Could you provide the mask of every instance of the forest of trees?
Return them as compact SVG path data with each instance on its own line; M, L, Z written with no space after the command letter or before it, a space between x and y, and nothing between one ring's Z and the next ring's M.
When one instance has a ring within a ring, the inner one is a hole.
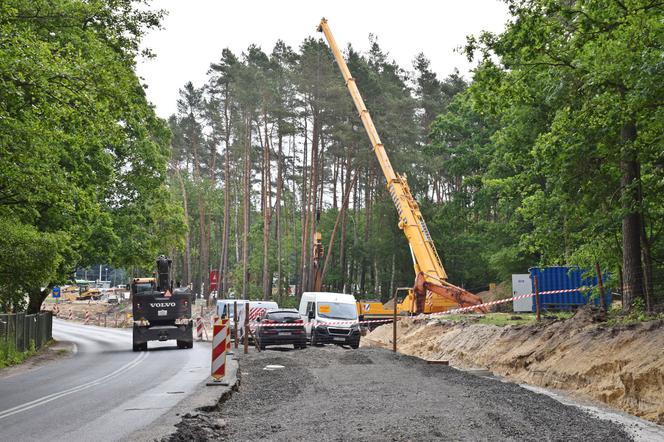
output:
M535 265L576 264L592 270L596 262L613 275L612 285L624 289L628 308L632 298L639 298L649 306L664 285L663 197L664 179L664 150L662 146L662 6L655 2L582 2L572 5L551 1L509 1L512 18L504 33L469 37L464 53L479 61L470 85L456 73L441 79L431 69L424 53L417 56L412 66L398 66L372 36L367 54L346 47L346 59L397 171L406 173L452 281L474 291ZM387 300L395 287L412 285L413 274L409 247L396 226L398 220L377 162L328 47L321 39L307 38L296 50L279 41L269 53L254 45L238 55L226 49L211 63L207 83L198 87L188 83L181 89L177 113L169 119L174 144L170 170L171 189L182 203L188 226L185 251L172 250L181 280L207 292L209 269L220 269L222 295L284 299L288 286L296 286L296 293L312 288L313 233L321 230L327 257L324 288ZM344 195L348 194L348 208L343 212Z
M314 232L321 231L325 255L323 287L385 301L397 287L412 286L414 274L407 242L397 227L397 216L369 142L328 47L321 38L306 38L296 49L280 41L271 49L251 45L240 54L224 49L210 65L205 84L187 83L181 87L176 113L166 121L156 117L135 70L141 40L147 30L157 28L163 15L126 0L11 0L0 4L0 267L0 305L3 310L38 309L51 287L69 280L75 269L104 261L137 276L149 270L159 252L173 256L176 280L210 296L209 271L220 271L219 297L273 298L285 304L313 285L312 255ZM344 47L346 59L396 170L406 175L452 282L474 292L535 266L574 264L611 273L611 286L624 294L625 306L652 309L664 301L664 153L663 76L664 6L655 0L599 1L508 0L510 19L502 33L470 36L462 50L476 64L470 81L456 73L435 74L425 54L416 55L411 66L399 66L372 35L367 53ZM418 43L405 40L416 54Z

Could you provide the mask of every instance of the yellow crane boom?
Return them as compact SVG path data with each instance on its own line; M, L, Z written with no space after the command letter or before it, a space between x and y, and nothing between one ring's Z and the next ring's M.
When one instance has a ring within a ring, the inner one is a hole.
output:
M414 289L415 304L413 313L421 313L425 311L425 299L429 291L435 293L463 306L476 305L482 303L480 298L466 291L447 282L447 276L418 205L411 193L405 176L395 173L369 113L352 76L326 21L324 17L317 28L318 32L323 32L341 72L373 147L374 151L387 182L387 188L396 207L399 217L399 228L403 230L410 246L416 278Z

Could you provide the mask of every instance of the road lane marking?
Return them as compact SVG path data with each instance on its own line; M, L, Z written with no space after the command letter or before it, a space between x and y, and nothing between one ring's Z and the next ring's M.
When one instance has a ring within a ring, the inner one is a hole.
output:
M55 393L48 395L42 397L6 410L0 411L0 420L18 413L20 413L50 402L57 399L103 384L120 375L124 372L136 366L148 357L149 353L143 352L128 363L114 371L98 379Z

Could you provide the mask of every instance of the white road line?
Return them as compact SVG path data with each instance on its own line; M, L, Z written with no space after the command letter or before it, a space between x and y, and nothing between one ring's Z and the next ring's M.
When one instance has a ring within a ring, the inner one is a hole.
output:
M148 357L149 353L143 352L130 362L110 373L98 379L55 393L34 400L0 412L0 420L18 413L20 413L31 409L68 395L82 391L95 386L103 384L116 377L139 364Z

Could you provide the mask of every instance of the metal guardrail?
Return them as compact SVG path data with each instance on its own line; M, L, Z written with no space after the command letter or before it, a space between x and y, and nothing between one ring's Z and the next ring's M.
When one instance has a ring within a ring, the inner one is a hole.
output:
M16 351L23 352L32 349L39 349L52 339L52 312L41 312L37 314L26 315L25 313L5 314L0 314L0 342L9 345L13 345Z

